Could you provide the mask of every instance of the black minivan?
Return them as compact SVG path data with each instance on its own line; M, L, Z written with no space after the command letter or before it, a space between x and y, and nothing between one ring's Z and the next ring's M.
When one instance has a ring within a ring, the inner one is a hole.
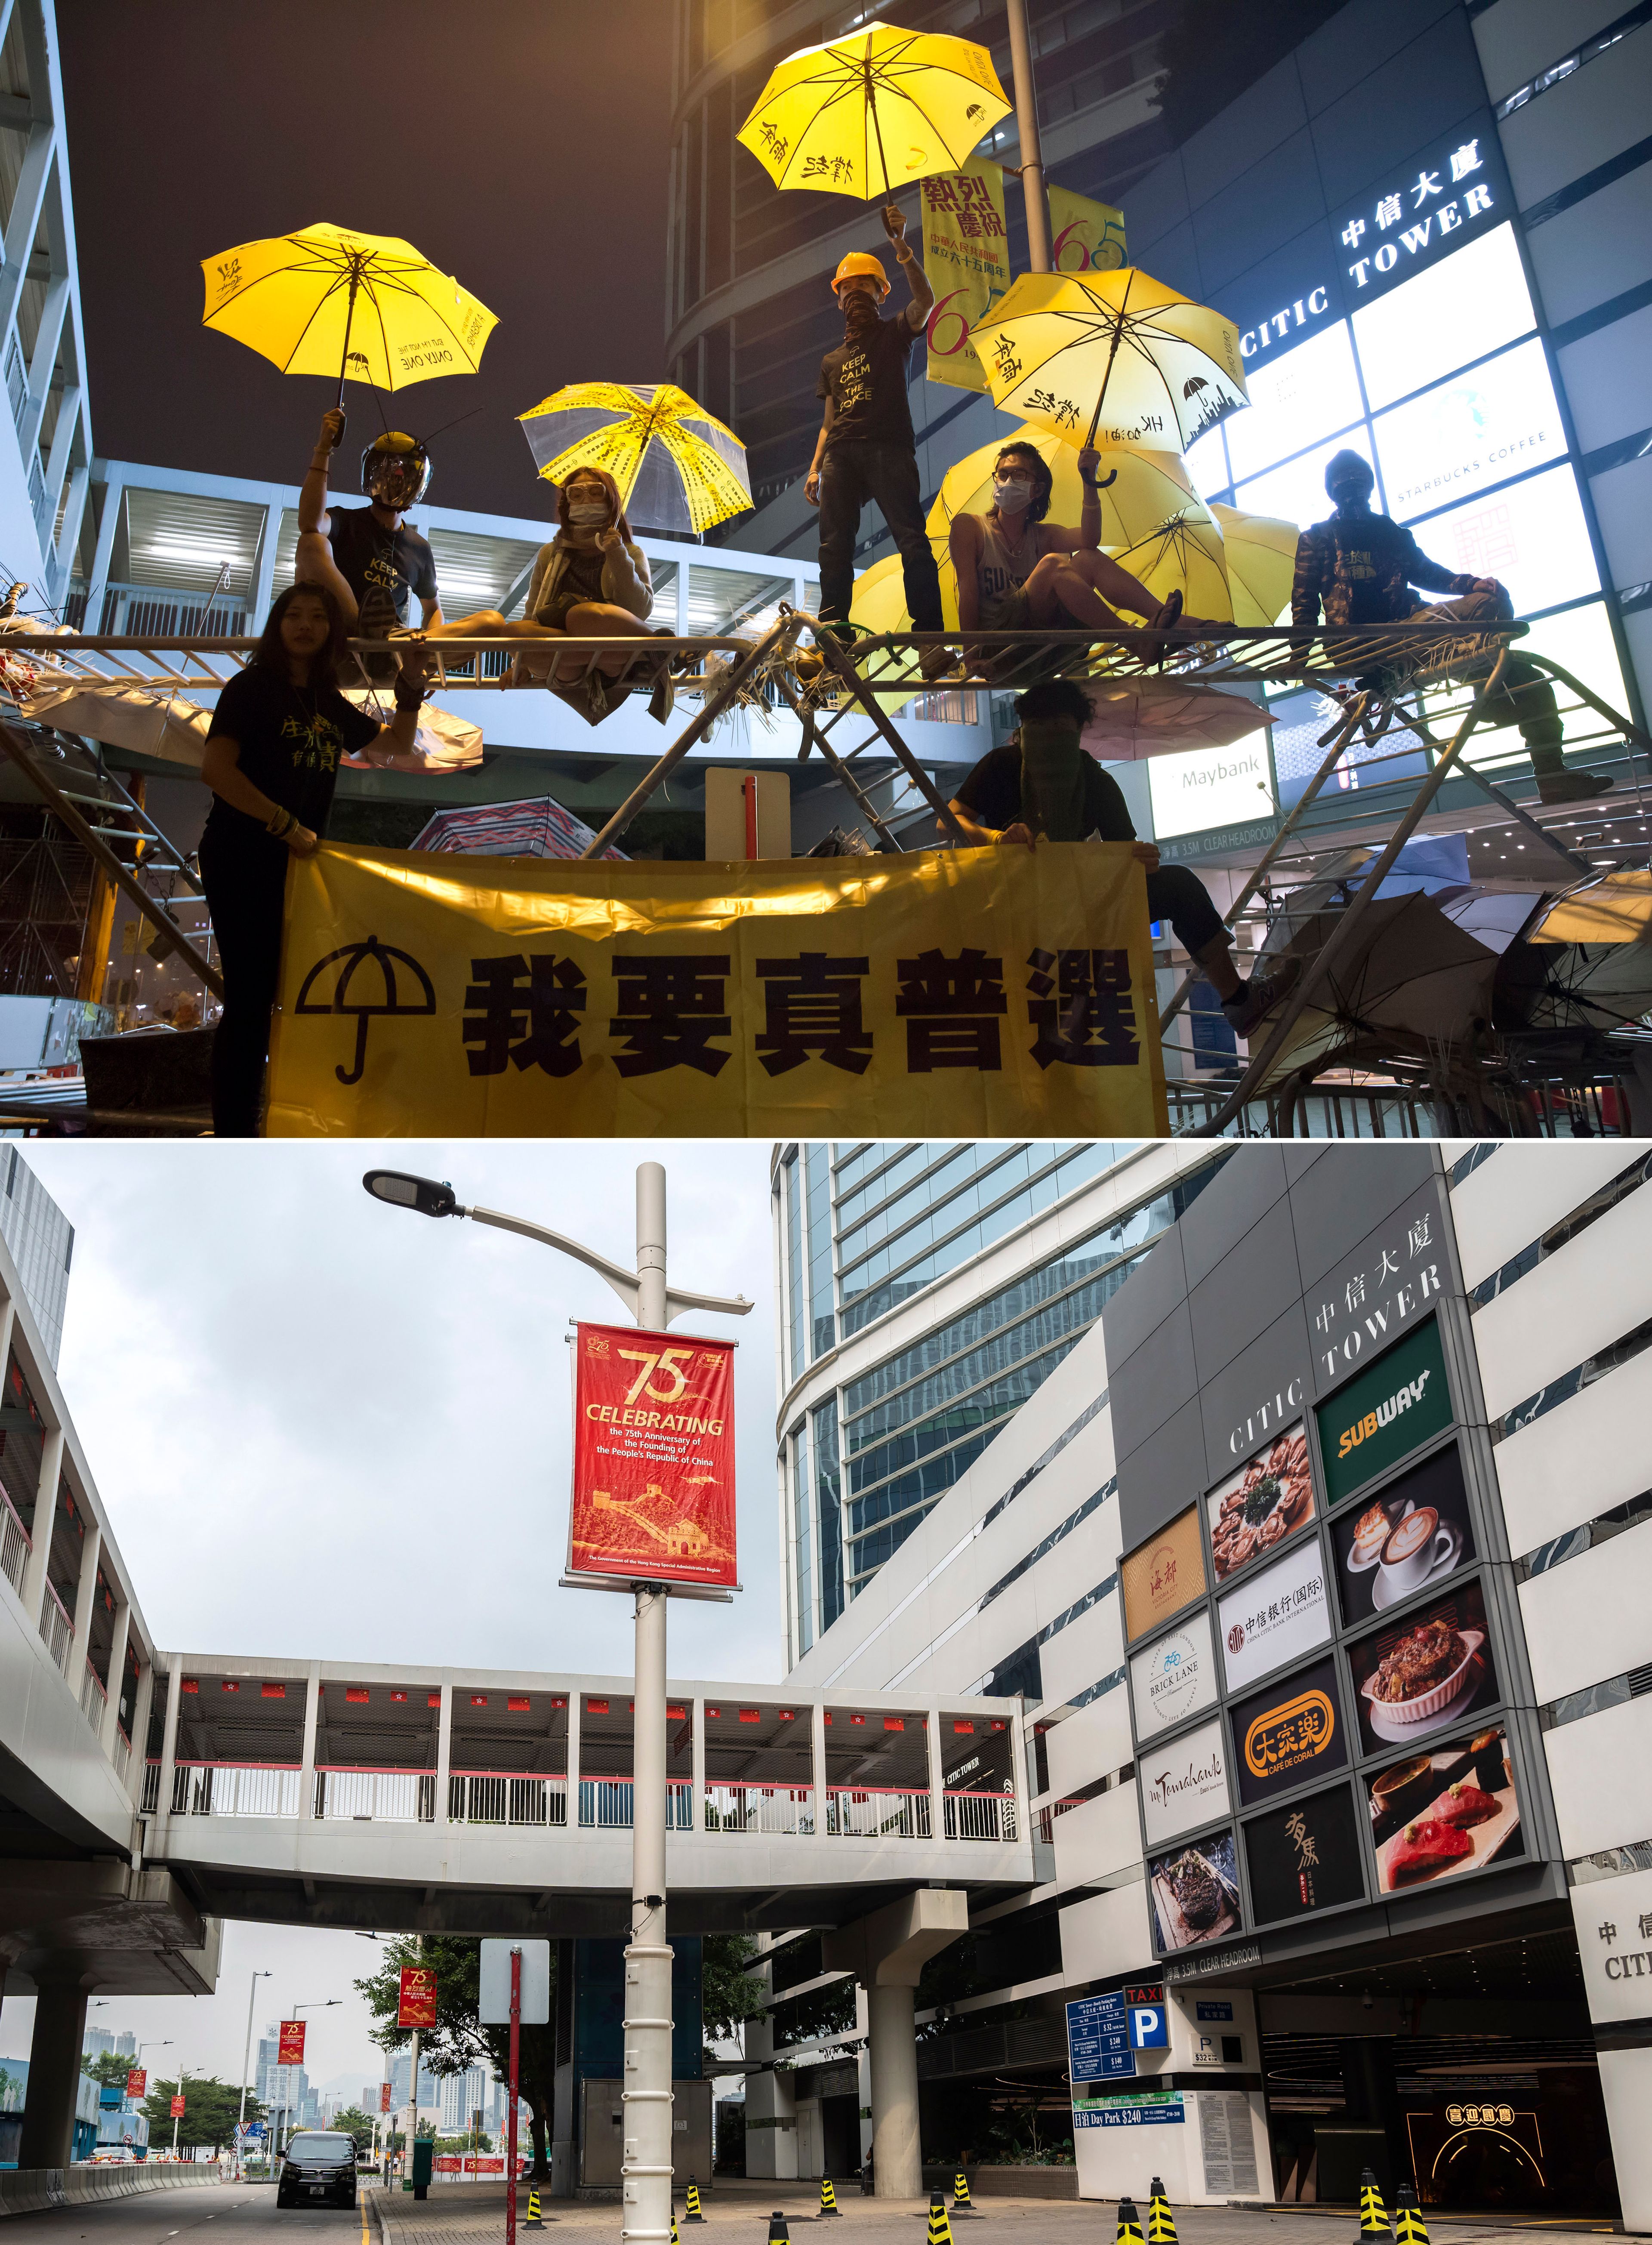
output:
M356 2148L354 2138L342 2133L300 2132L291 2139L286 2149L277 2186L277 2208L288 2208L301 2203L335 2202L354 2209L356 2204L357 2179Z

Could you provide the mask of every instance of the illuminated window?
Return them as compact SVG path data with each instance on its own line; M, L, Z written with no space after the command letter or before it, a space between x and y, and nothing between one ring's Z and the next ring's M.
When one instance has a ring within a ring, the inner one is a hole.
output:
M1464 374L1459 374L1375 419L1375 433L1389 509L1396 519L1407 520L1559 459L1566 454L1566 442L1542 343L1535 337Z
M1265 469L1361 418L1364 410L1347 323L1339 321L1278 357L1246 369L1250 405L1229 417L1225 425L1228 451L1236 478Z
M1205 497L1228 488L1231 481L1222 426L1218 425L1196 441L1184 454L1184 462L1196 490Z
M1597 591L1600 582L1574 473L1569 466L1560 465L1520 484L1469 501L1427 521L1416 534L1425 553L1455 573L1499 579L1507 588L1517 615L1525 616Z
M1529 332L1536 323L1513 228L1506 224L1353 314L1353 334L1370 408L1376 410L1431 384L1452 370Z

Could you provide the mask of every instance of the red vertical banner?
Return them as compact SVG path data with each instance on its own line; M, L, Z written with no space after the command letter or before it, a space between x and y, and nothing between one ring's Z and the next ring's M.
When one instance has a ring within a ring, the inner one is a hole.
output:
M400 1975L397 2025L403 2029L433 2030L437 2024L437 1977L434 1970L424 1968L403 1968Z
M392 2085L388 2079L380 2084L380 2102L379 2108L382 2114L388 2114L392 2110Z
M279 2024L277 2061L280 2065L303 2065L307 2023L299 2020L288 2020Z
M134 2068L129 2071L126 2086L126 2094L129 2099L143 2099L146 2092L147 2070Z
M576 1385L573 1484L570 1521L571 1572L734 1587L737 1580L733 1394L734 1343L582 1323L576 1327Z
M186 2101L182 2094L173 2094L170 2101L170 2116L175 2119L184 2117Z

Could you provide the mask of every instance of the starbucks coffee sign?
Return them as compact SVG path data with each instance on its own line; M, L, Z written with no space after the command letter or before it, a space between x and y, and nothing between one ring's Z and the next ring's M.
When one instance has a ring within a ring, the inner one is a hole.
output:
M1132 1695L1137 1737L1144 1745L1216 1704L1217 1685L1209 1611L1201 1611L1135 1655L1130 1663Z

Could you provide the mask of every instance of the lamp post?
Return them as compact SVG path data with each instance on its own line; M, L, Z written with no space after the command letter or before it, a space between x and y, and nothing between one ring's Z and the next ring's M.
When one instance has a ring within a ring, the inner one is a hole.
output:
M1036 273L1052 270L1051 246L1026 0L1006 0L1022 186L1027 231L1029 269Z
M134 2058L134 2066L140 2066L143 2054L146 2050L152 2047L172 2047L172 2038L150 2038L137 2045Z
M666 1939L667 1725L667 1584L639 1580L630 1584L635 1604L632 1933L626 1951L622 2245L672 2245L671 1949ZM732 1299L684 1292L667 1284L666 1172L651 1161L636 1169L636 1266L631 1272L582 1244L522 1218L460 1204L451 1184L396 1171L369 1170L362 1182L373 1197L433 1217L464 1217L549 1245L596 1272L618 1296L640 1328L661 1332L687 1308L741 1317L755 1306L742 1296ZM694 1588L688 1594L723 1600L728 1592Z
M306 2009L338 2007L342 1999L330 1999L308 2001L291 2005L288 2016L295 2018ZM290 2067L281 2067L282 2083L282 2125L284 2128L290 2108ZM274 2179L274 2148L272 2147L270 2158L270 2177Z
M273 1976L271 1972L254 1970L251 1978L243 2065L243 2076L238 2116L235 2146L235 2174L237 2181L242 2178L242 2160L243 2133L250 2062L250 2044L257 1980Z
M177 2071L173 2116L173 2121L172 2148L172 2157L175 2160L177 2156L179 2131L181 2114L178 2108L183 2104L185 2092L184 2086L185 2079L184 2071L179 2062Z

